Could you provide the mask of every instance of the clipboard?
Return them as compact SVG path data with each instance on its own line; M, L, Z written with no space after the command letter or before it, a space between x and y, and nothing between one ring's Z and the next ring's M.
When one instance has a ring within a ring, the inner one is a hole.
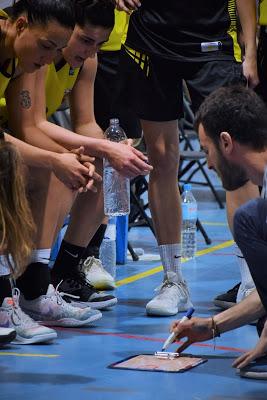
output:
M108 368L116 369L145 371L156 372L179 373L187 371L195 367L208 361L209 360L205 359L191 355L183 355L173 359L161 358L156 357L154 354L142 354L132 356L114 363L108 366Z

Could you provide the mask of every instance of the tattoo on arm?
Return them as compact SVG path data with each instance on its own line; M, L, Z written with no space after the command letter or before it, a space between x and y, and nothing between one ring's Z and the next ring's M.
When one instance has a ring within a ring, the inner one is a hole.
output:
M28 90L22 90L19 95L20 97L20 104L23 108L28 109L31 107L31 99L30 94Z

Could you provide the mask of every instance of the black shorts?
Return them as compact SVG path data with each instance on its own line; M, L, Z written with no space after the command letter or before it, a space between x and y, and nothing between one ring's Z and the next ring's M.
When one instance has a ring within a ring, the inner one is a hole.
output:
M118 74L119 80L119 98L122 104L126 102L130 103L133 109L141 119L155 121L168 121L177 119L183 116L183 79L186 83L188 88L192 103L193 110L196 111L206 96L219 87L231 84L236 84L245 83L245 79L242 73L242 65L234 61L225 61L191 62L178 62L157 57L149 56L132 51L124 47L121 52Z
M141 137L142 131L138 116L134 113L130 106L126 103L119 105L119 101L117 99L117 70L118 68L120 51L104 51L98 54L98 67L94 87L94 108L96 121L103 130L105 131L109 125L110 118L119 118L120 124L126 132L127 137L132 138L137 138Z
M261 96L263 100L267 103L267 26L262 26L260 32L259 42L258 47L258 71L260 83L256 88L256 92Z

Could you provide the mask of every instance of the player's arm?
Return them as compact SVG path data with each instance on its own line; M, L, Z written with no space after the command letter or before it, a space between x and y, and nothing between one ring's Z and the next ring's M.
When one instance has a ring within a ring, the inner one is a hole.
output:
M238 13L242 29L244 41L245 51L245 58L243 64L243 72L248 81L249 87L253 88L258 85L259 81L257 70L257 56L256 33L257 26L256 15L256 0L236 0L237 11Z

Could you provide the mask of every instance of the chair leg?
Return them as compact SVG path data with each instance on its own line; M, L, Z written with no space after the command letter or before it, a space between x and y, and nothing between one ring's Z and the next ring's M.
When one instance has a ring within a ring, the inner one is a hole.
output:
M199 219L197 219L196 225L198 230L200 231L207 245L210 245L212 242L208 235L207 234L207 233Z

